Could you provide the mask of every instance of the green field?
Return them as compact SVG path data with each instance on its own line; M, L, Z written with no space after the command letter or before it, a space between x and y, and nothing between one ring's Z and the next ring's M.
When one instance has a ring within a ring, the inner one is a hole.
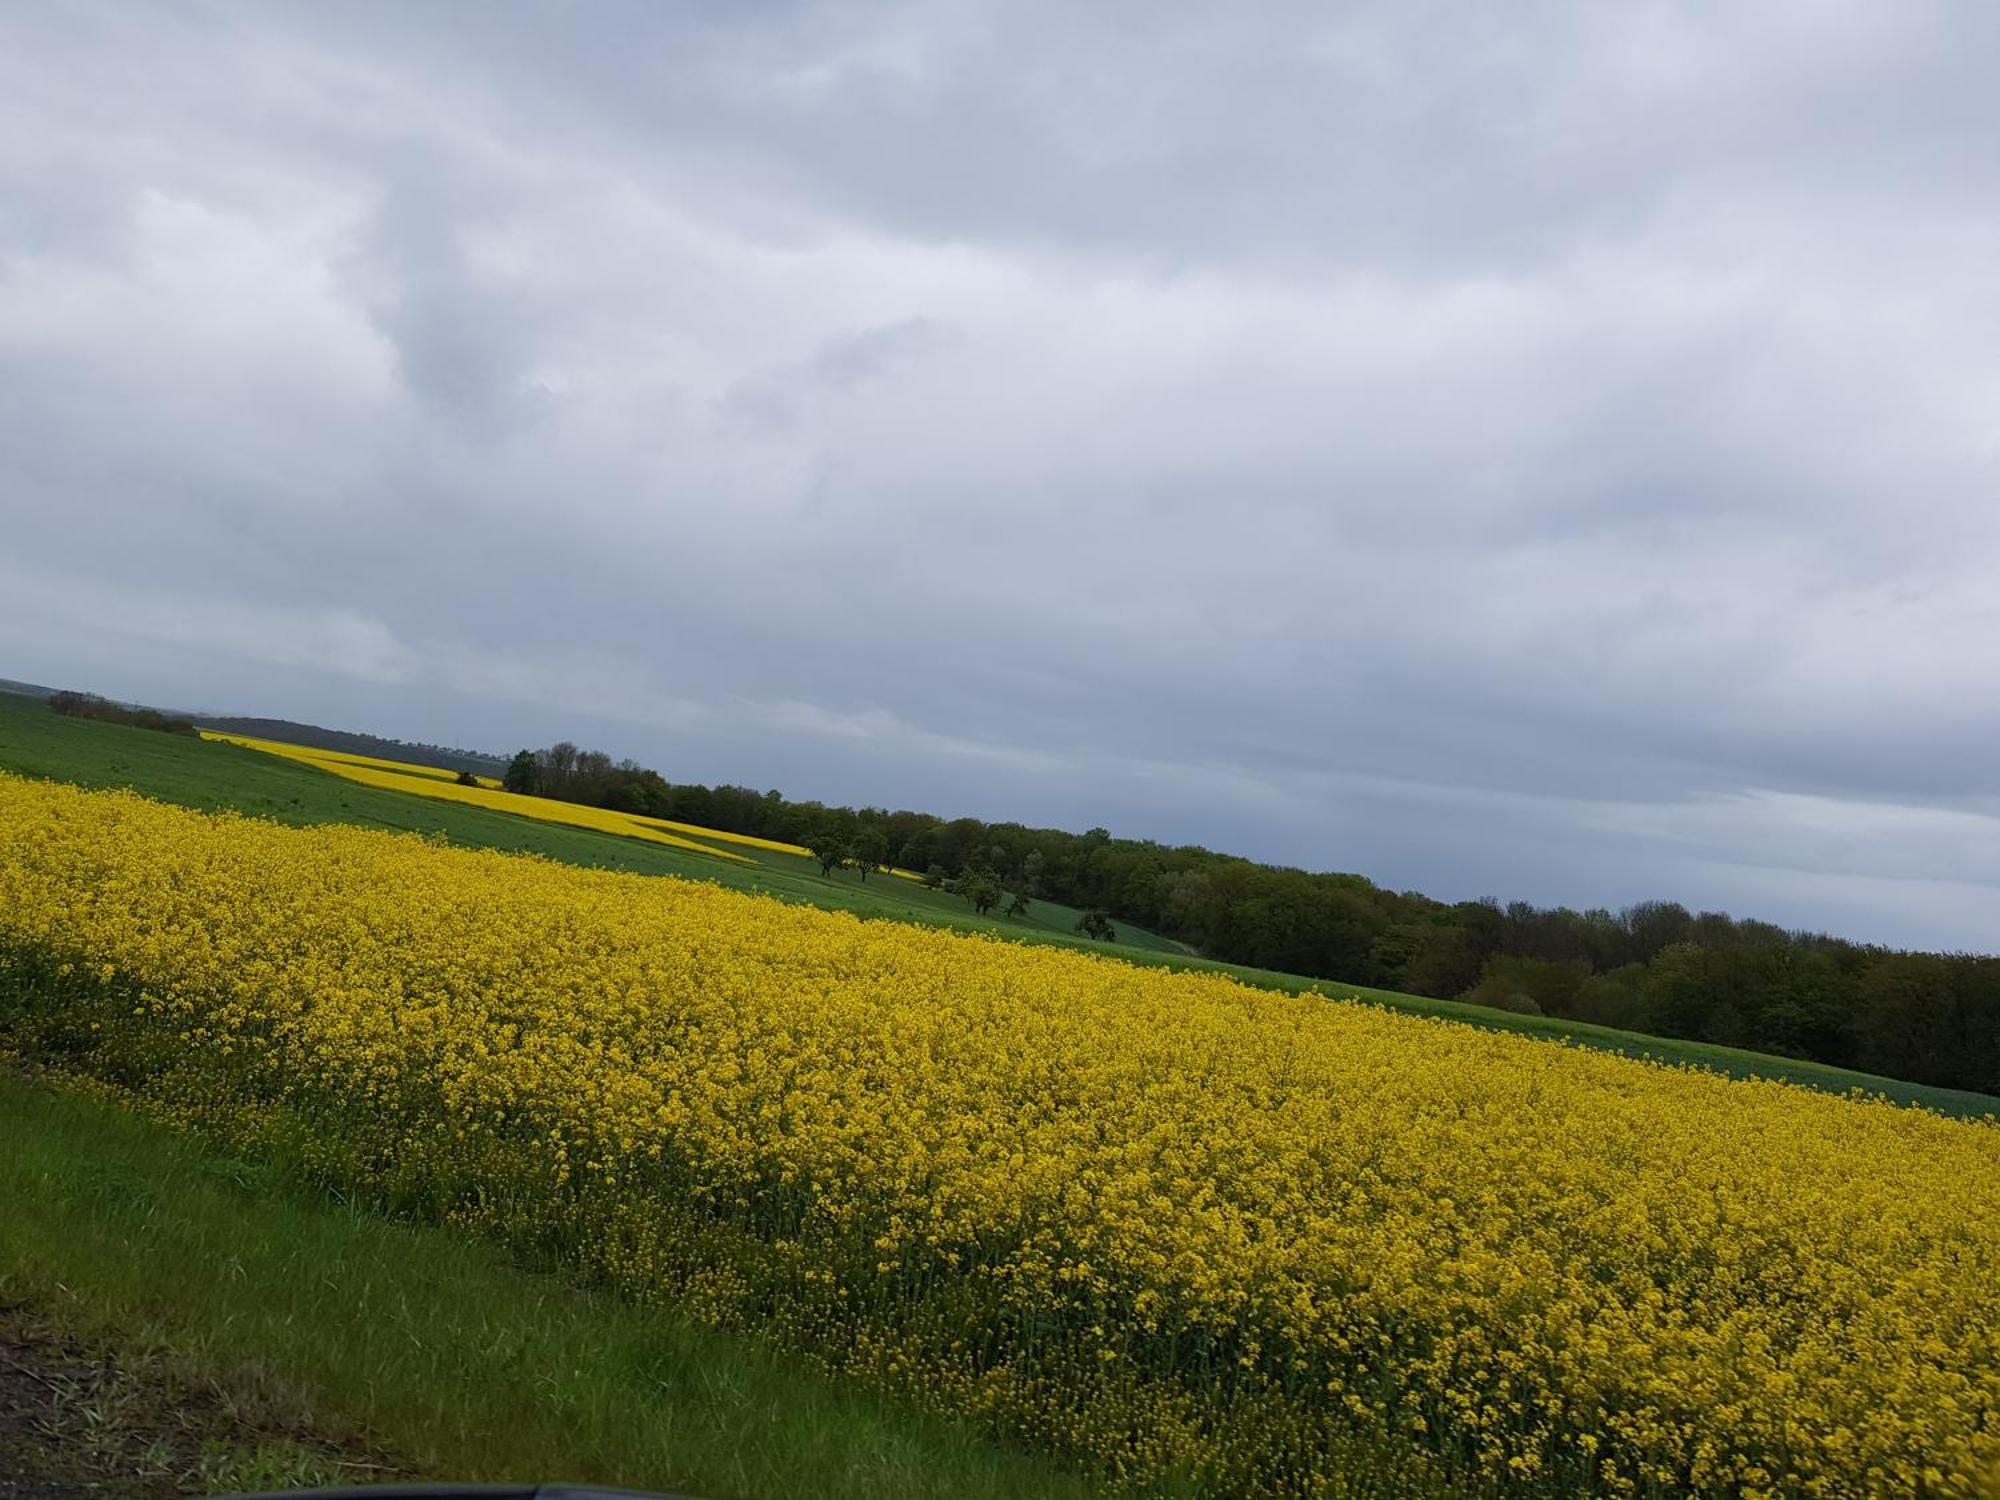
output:
M808 858L727 845L752 862L718 859L649 842L361 785L282 758L234 746L54 714L39 700L0 692L0 769L95 787L127 787L167 801L209 810L226 808L294 824L341 822L440 836L462 845L532 853L571 863L694 879L874 918L916 922L1104 953L1127 961L1224 973L1257 987L1353 996L1399 1010L1744 1076L1774 1078L1838 1093L1858 1089L1958 1116L2000 1115L2000 1098L1928 1087L1808 1062L1696 1042L1659 1038L1545 1016L1527 1016L1461 1003L1216 962L1189 955L1183 945L1119 921L1114 945L1075 936L1076 909L1037 900L1026 919L979 918L957 897L883 874L863 882L851 872L825 878Z
M492 1248L452 1231L397 1223L302 1187L278 1165L222 1157L106 1102L43 1086L0 1065L0 1310L25 1309L68 1341L116 1351L127 1365L170 1364L178 1389L153 1396L165 1426L184 1418L188 1388L215 1394L247 1441L211 1454L194 1475L154 1473L150 1493L172 1493L172 1480L199 1492L380 1479L379 1470L462 1480L555 1480L683 1491L708 1497L1017 1500L1084 1495L1080 1481L971 1432L809 1375L750 1344L577 1289L510 1263ZM102 1409L82 1413L66 1442L106 1436ZM130 1481L146 1454L123 1454L114 1474ZM0 1494L17 1467L0 1448ZM301 1445L292 1434L332 1435L339 1442ZM345 1469L342 1450L370 1462Z

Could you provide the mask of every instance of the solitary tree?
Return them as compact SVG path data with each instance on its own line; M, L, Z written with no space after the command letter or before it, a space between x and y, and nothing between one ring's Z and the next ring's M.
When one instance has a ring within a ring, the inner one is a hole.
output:
M533 751L523 749L512 758L504 775L503 784L506 790L523 794L533 794L538 790L537 759Z
M1004 914L1011 918L1026 917L1030 907L1029 897L1023 892L1014 892Z
M1088 937L1108 942L1116 941L1116 934L1107 912L1100 909L1093 909L1084 912L1079 919L1076 930Z
M962 872L956 883L956 891L968 901L979 915L984 916L997 904L1003 893L1000 883L991 872L981 869Z
M888 851L886 838L880 830L872 827L864 827L856 836L848 854L864 881L871 872L880 869L887 858Z
M849 859L849 845L829 826L814 836L810 849L812 857L819 863L823 876L827 876Z

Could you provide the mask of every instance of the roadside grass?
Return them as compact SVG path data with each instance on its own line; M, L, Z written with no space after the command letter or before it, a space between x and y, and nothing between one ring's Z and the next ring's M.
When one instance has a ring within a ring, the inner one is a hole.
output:
M809 1374L752 1344L521 1270L489 1247L444 1229L396 1223L302 1187L280 1168L218 1156L106 1100L0 1069L0 1307L31 1308L51 1340L117 1350L122 1363L173 1372L166 1389L202 1389L243 1417L243 1442L205 1446L200 1472L180 1476L180 1488L217 1490L400 1474L469 1480L568 1481L757 1500L1007 1500L1088 1495L1082 1480L961 1426L930 1419ZM81 1443L92 1430L123 1446L173 1413L132 1414L135 1386L87 1387L65 1410ZM164 1463L143 1443L127 1464Z
M237 1367L220 1379L168 1351L124 1347L103 1338L84 1338L63 1318L25 1294L19 1282L0 1273L0 1496L121 1497L149 1500L165 1495L200 1496L378 1480L396 1475L398 1470L355 1441L338 1442L315 1430L267 1371Z
M875 919L912 922L1015 940L1057 944L1135 963L1226 974L1254 987L1362 1000L1397 1010L1745 1077L1776 1079L1839 1094L1857 1090L1960 1117L2000 1115L2000 1097L1936 1088L1796 1059L1413 995L1194 957L1171 940L1118 922L1118 943L1087 941L1073 932L1077 909L1037 900L1027 920L979 919L956 897L892 877L822 876L813 860L732 845L747 863L354 782L284 758L228 744L55 715L39 700L0 691L0 769L100 788L125 786L154 798L210 810L227 808L292 824L340 822L441 836L457 844L537 854L569 863L694 879Z

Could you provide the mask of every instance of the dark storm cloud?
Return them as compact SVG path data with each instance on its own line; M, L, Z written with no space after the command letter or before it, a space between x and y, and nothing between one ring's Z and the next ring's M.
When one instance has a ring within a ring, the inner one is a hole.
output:
M1866 936L1993 948L2000 939L1999 675L1999 112L1984 73L2000 21L1976 5L1760 4L1701 7L1286 7L780 6L81 8L0 17L0 628L5 674L500 748L568 733L701 779L1190 839L1433 891L1613 904L1659 893Z

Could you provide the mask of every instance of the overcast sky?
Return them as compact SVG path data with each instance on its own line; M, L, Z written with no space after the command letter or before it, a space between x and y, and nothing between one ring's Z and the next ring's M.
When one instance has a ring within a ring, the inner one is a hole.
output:
M2000 8L1982 3L1463 4L340 5L6 6L0 38L0 674L155 703L282 716L500 751L569 736L689 779L1186 841L1435 893L1613 906L1654 895L1894 943L2000 949L2000 91Z

